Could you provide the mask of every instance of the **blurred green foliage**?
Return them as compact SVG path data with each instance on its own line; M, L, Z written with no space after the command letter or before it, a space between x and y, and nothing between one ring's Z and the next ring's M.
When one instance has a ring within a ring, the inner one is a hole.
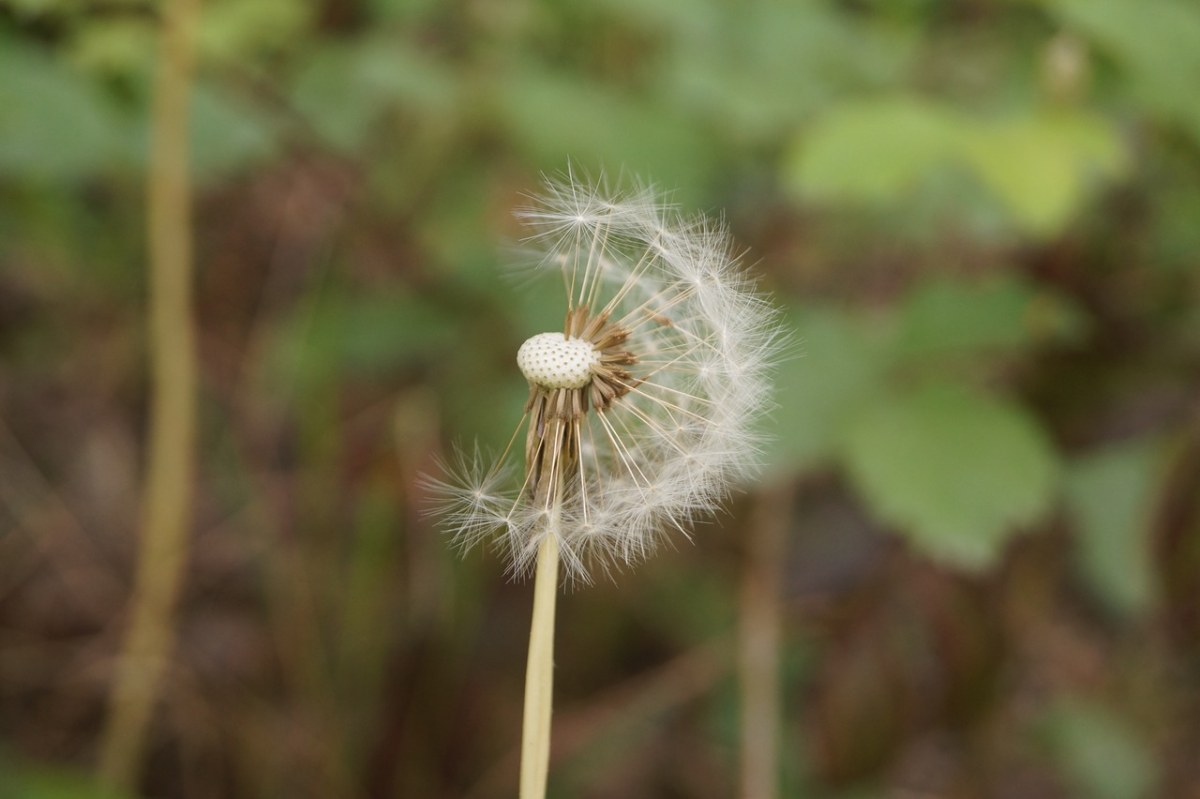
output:
M557 289L506 267L523 261L511 212L544 171L653 179L686 208L722 212L781 305L793 346L780 365L765 479L804 485L786 565L794 666L788 670L788 786L811 796L881 795L924 774L930 794L996 782L1022 795L1144 796L1200 781L1176 753L1200 747L1200 711L1189 691L1200 625L1185 599L1200 589L1197 397L1200 393L1200 8L1188 0L752 0L624 0L490 3L419 0L213 0L205 2L191 124L197 203L198 312L204 384L196 564L181 614L179 670L146 787L160 795L505 795L525 622L524 590L506 585L491 553L456 561L421 515L417 477L457 440L504 448L526 395L511 356L525 336L558 325ZM159 5L140 1L0 1L0 411L1 417L0 684L0 734L17 761L86 764L99 703L106 621L122 613L144 424L142 196ZM608 721L586 702L606 686L727 634L735 616L729 584L753 495L697 544L567 598L563 616L584 631L559 656L569 741L560 795L728 795L736 731L726 683L706 715L693 694L666 705L638 701L636 675ZM90 796L83 787L30 771L28 797ZM1047 690L1065 702L1034 724L1021 711ZM618 742L631 727L645 746Z
M1011 532L1038 519L1048 509L1057 469L1049 443L1019 407L949 384L932 384L912 393L894 395L866 410L848 436L848 467L867 499L882 518L909 532L916 546L933 556L968 567L981 567L994 563Z
M34 799L128 799L128 794L100 786L94 779L63 768L54 768L19 766L5 758L0 758L0 790L6 796Z
M1151 438L1141 438L1111 446L1080 458L1072 467L1065 494L1067 506L1078 521L1078 543L1081 571L1095 592L1116 610L1128 614L1146 613L1156 601L1150 542L1129 532L1149 528L1155 506L1155 492L1162 482L1164 456L1161 443Z
M1079 795L1104 799L1131 799L1151 795L1155 782L1152 758L1144 743L1131 733L1120 720L1101 707L1076 700L1062 702L1046 711L1042 733L1048 741L1050 750L1063 766L1069 788Z
M1120 177L1125 159L1116 131L1100 117L1078 112L1026 112L1011 119L975 120L948 105L897 97L841 105L823 117L801 138L790 177L800 191L815 201L896 203L937 172L957 167L966 171L995 199L1016 225L1032 234L1050 234L1059 231L1083 203L1090 180ZM882 129L890 134L880 141L878 134Z

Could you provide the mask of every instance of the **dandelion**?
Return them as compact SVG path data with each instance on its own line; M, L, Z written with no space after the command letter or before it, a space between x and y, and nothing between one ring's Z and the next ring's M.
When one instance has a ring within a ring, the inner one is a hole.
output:
M497 534L507 547L514 572L528 572L544 539L554 537L569 575L588 580L590 565L634 562L651 553L665 532L688 534L688 522L714 508L730 484L751 470L758 450L754 424L768 397L767 372L776 338L774 314L739 267L723 228L704 219L684 220L645 189L611 197L569 181L550 184L541 203L518 214L534 231L530 241L542 251L540 270L561 273L567 299L563 330L532 335L519 349L515 360L531 387L524 417L503 455L489 465L478 451L459 455L446 480L434 485L443 500L438 509L456 541L468 547ZM512 467L520 429L525 428L523 473Z
M714 509L730 486L753 470L758 449L755 423L768 401L768 370L777 339L775 313L740 267L723 226L702 218L687 219L645 187L612 194L568 179L547 182L545 195L518 215L532 230L529 242L540 254L538 270L560 276L566 298L562 331L538 332L520 346L515 361L531 387L524 415L504 453L490 464L477 451L462 454L433 487L441 499L437 509L455 540L466 548L486 539L503 542L515 574L536 570L522 765L521 797L543 796L548 758L551 648L559 560L570 578L588 580L591 567L609 568L642 560L673 530L685 536L693 519ZM523 470L515 466L521 430L525 430Z

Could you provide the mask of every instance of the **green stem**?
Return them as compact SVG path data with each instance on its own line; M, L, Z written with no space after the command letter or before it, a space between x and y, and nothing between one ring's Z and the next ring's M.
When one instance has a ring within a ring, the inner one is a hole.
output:
M151 402L145 487L142 500L138 562L128 627L118 656L99 756L99 772L103 782L128 789L138 780L149 724L174 642L172 619L186 559L195 441L196 360L191 304L192 240L187 128L194 36L200 0L175 0L164 7L159 67L153 95L152 142L147 178L149 274L148 284Z
M541 799L545 796L549 763L553 683L553 652L558 573L558 540L561 504L557 501L552 510L550 529L539 548L534 588L534 596L526 678L520 781L520 799Z

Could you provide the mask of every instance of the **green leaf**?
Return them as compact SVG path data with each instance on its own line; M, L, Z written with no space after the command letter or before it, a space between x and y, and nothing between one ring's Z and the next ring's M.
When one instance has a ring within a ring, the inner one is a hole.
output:
M971 356L1014 352L1047 341L1078 341L1087 327L1081 311L1061 296L1044 290L1009 274L1001 274L979 281L969 281L938 277L920 282L900 307L896 343L897 355L904 358L925 358L950 355Z
M771 448L766 459L772 470L801 470L815 466L834 453L856 411L880 390L885 367L882 342L865 321L835 308L812 307L792 314L788 328L794 330L794 344L776 374L776 409L767 421L767 432Z
M895 96L839 105L815 123L793 151L785 167L785 177L804 197L817 201L848 203L911 203L913 190L942 170L955 169L969 171L1001 203L1013 221L1026 232L1041 237L1058 231L1082 205L1092 179L1118 177L1127 167L1126 153L1112 125L1096 116L1079 112L1028 112L1011 118L988 120L965 115L951 106L908 96Z
M816 122L792 153L785 168L785 175L805 196L818 201L889 201L897 199L912 188L932 169L952 163L959 149L960 125L955 116L942 106L913 97L897 96L838 105Z
M1154 757L1145 744L1145 737L1109 711L1095 703L1071 700L1061 702L1052 708L1043 721L1043 734L1057 766L1080 796L1096 799L1137 799L1150 795L1156 779Z
M1054 451L1033 419L1019 406L957 385L933 384L895 395L882 395L856 420L849 434L844 455L849 474L876 514L904 534L917 549L938 560L971 570L990 566L1020 526L1031 523L1047 510L1054 491L1057 465Z
M149 70L156 52L155 44L158 31L152 18L127 18L119 17L94 19L76 30L69 46L69 59L72 63L89 72L135 78L144 74Z
M1060 230L1085 199L1089 179L1095 176L1116 177L1126 168L1124 151L1111 125L1097 117L1081 113L1038 114L974 125L970 133L959 139L962 155L977 176L1005 206L1019 224L1034 235L1048 235Z
M125 161L129 153L127 146L129 127L117 112L111 101L89 77L72 70L42 51L0 36L0 174L36 181L80 180L107 172Z
M1104 450L1069 464L1065 485L1067 506L1076 523L1078 567L1093 590L1118 612L1133 614L1147 611L1154 597L1154 576L1149 529L1162 462L1160 445L1156 441L1139 440Z
M218 0L206 4L200 19L198 43L203 60L207 63L222 62L242 66L254 56L279 53L302 42L314 8L309 5L288 0Z

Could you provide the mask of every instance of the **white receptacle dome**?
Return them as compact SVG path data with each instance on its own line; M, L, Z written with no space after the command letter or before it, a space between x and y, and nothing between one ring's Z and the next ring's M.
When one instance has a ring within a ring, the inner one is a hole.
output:
M535 335L524 342L519 349L516 362L523 374L530 383L549 389L577 389L586 386L592 377L592 367L600 362L600 353L587 341L575 338L568 338L558 332L548 332Z

